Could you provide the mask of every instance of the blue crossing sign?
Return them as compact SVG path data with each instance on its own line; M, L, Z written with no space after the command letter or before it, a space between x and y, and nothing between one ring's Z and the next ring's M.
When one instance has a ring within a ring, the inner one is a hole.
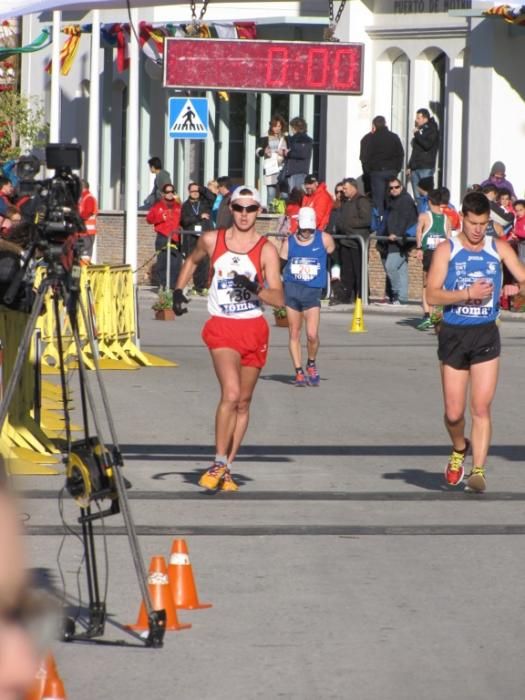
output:
M208 103L207 98L197 98L173 97L169 99L169 137L176 139L205 139L208 135Z

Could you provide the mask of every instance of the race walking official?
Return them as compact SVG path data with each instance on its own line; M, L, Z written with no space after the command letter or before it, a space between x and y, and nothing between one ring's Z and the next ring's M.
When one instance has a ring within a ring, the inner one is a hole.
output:
M245 185L235 188L229 204L234 223L230 228L204 232L182 267L173 295L174 311L179 316L188 311L183 305L189 302L182 292L201 261L208 255L212 271L208 297L208 310L211 316L202 329L202 338L210 351L214 367L221 389L221 397L216 411L215 432L216 454L213 464L200 478L199 485L209 490L237 491L238 487L231 475L231 468L249 423L249 408L257 380L267 358L269 329L261 308L261 302L275 306L282 306L284 301L280 272L279 258L276 248L255 231L256 218L261 209L260 195L256 189Z
M489 200L481 192L471 192L464 197L462 209L462 230L458 236L444 241L435 249L427 280L427 300L429 304L444 306L443 318L438 335L438 355L440 362L445 410L444 421L452 442L453 450L445 470L445 481L452 486L460 485L464 476L464 463L468 450L472 445L472 469L466 481L466 490L482 492L486 489L486 462L491 436L491 404L495 394L499 368L500 340L497 322L502 284L502 262L520 285L505 285L503 292L509 296L518 293L519 289L525 287L525 268L508 242L485 235L491 214ZM470 440L465 437L465 412L469 383L470 387L470 407L472 423Z
M316 228L316 213L310 206L299 209L297 233L284 240L281 245L280 256L282 260L286 261L283 274L286 306L289 325L289 349L295 371L295 385L301 387L308 385L316 388L320 383L320 376L315 363L320 343L319 336L321 298L322 290L327 286L327 255L335 251L335 242L331 235ZM304 320L306 329L308 358L305 372L302 366L301 353L301 335Z
M98 210L97 201L95 197L90 191L89 184L86 180L82 180L82 189L78 204L78 211L80 216L84 223L86 230L78 235L82 242L82 247L81 258L83 262L90 263L93 255L94 244L96 233L96 225Z

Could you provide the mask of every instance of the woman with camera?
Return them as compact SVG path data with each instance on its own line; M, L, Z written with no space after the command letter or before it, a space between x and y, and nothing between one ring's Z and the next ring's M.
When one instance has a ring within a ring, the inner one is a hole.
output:
M284 158L288 148L287 138L285 133L286 129L286 122L281 116L275 115L270 122L267 136L262 137L256 150L256 154L259 158L263 158L264 181L267 188L267 201L270 205L272 200L279 198L280 193L278 183L279 174L284 164Z

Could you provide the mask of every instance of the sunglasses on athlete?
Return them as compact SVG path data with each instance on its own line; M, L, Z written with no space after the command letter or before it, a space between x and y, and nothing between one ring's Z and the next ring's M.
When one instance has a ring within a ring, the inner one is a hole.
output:
M240 213L243 212L252 213L256 212L259 208L259 204L254 204L246 206L243 206L239 204L235 203L234 202L231 206L233 211Z

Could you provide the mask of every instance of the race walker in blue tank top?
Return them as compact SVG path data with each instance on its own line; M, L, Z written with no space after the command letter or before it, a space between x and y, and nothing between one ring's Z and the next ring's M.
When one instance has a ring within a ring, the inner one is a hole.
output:
M470 326L494 322L497 318L499 313L499 303L502 281L501 259L496 247L494 239L487 235L484 240L484 246L479 252L466 249L458 238L453 238L449 240L451 251L447 275L444 284L444 289L452 291L466 289L476 282L483 280L490 282L493 286L492 296L488 299L471 301L455 305L448 305L444 307L443 318L444 322L453 325Z
M288 238L288 261L284 270L283 277L284 282L293 282L314 288L322 288L326 287L327 279L327 252L323 242L322 231L316 230L312 239L308 245L300 245L295 235Z

